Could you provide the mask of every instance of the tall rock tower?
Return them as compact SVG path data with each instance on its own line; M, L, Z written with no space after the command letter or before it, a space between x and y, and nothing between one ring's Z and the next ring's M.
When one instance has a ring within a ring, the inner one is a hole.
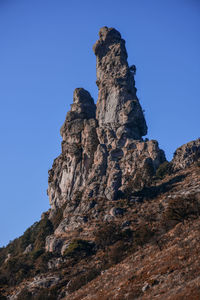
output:
M143 112L136 94L134 75L134 68L128 66L125 42L121 37L120 33L114 28L102 27L99 33L99 39L93 47L94 52L97 58L97 84L99 91L97 104L95 105L90 93L82 88L75 89L73 103L70 110L67 114L66 119L61 129L61 134L63 139L61 155L55 160L52 168L49 172L49 184L48 191L51 207L51 213L65 204L69 209L72 203L79 193L79 199L89 199L103 197L108 200L114 200L120 197L124 197L128 182L139 181L141 186L147 182L153 174L158 166L165 160L165 156L162 150L160 150L156 141L143 141L142 136L147 135L147 127Z
M136 139L141 139L141 137L147 134L147 128L143 113L137 97L134 78L134 73L128 65L127 60L127 54L125 46L125 42L121 37L120 33L116 29L104 27L100 29L99 36L100 37L93 47L94 52L97 58L97 83L99 91L96 116L100 127L107 128L110 132L113 130L119 140L125 141L125 137Z

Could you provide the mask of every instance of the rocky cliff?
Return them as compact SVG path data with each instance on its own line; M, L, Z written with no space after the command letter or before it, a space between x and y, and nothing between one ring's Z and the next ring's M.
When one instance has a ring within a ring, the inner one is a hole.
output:
M93 47L94 52L97 58L97 85L99 90L97 104L96 106L91 96L84 88L79 88L74 91L74 97L71 109L67 114L65 122L61 129L61 134L63 139L62 146L62 154L55 160L52 168L49 172L49 184L48 193L52 210L62 206L65 203L70 201L77 192L82 193L83 198L99 197L103 196L109 200L113 200L121 197L125 188L129 178L137 179L137 176L141 176L141 169L146 168L146 183L148 175L152 176L160 164L165 161L164 151L160 150L156 141L143 141L142 136L147 135L147 127L143 112L136 94L134 75L133 68L128 67L125 43L118 31L113 28L102 27L99 33L99 39Z
M96 203L102 198L112 201L123 198L131 182L138 189L149 183L156 170L165 160L164 152L159 149L157 141L144 141L141 137L147 134L147 127L143 112L136 94L134 75L134 68L128 67L125 43L118 31L113 28L102 27L99 33L99 39L92 48L97 58L97 85L99 90L97 104L95 105L90 93L82 88L75 89L71 109L67 114L66 119L61 129L62 140L62 153L54 162L53 166L49 173L49 182L48 193L51 205L50 218L53 218L58 209L65 205L64 218L53 235L47 239L46 249L52 251L58 245L62 245L68 243L67 233L82 227L89 219L91 212L90 205L85 204L94 198ZM93 213L93 217L97 219L101 218L98 213Z

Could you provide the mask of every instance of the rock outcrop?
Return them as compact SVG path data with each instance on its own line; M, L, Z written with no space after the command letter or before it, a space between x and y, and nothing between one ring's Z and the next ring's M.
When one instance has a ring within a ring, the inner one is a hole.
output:
M174 156L172 162L172 166L174 171L184 169L192 164L196 161L200 159L200 138L198 139L185 144L180 147L175 151Z
M50 218L59 207L65 206L65 216L55 233L59 237L64 232L80 227L85 221L84 216L89 208L80 199L95 199L98 203L98 198L103 198L108 200L115 200L123 197L131 180L136 189L148 183L161 163L165 161L164 151L160 150L156 141L144 141L141 137L147 134L147 127L143 112L136 94L134 75L133 67L128 67L125 43L118 31L113 28L102 27L99 33L99 39L92 48L97 58L97 83L99 91L97 105L95 105L91 95L82 88L75 89L73 103L64 123L61 129L61 134L63 139L61 155L55 159L53 166L49 173L49 184L48 191L51 207ZM73 217L68 216L73 210ZM47 244L47 249L54 248ZM53 243L58 244L53 237Z
M61 129L61 135L63 139L62 144L62 154L55 160L52 168L49 172L49 182L48 193L51 205L53 209L60 207L68 200L72 197L74 192L79 190L82 187L86 185L86 181L94 161L94 155L98 144L99 144L96 131L97 125L97 121L95 118L96 107L90 93L80 87L74 90L74 100L70 110L67 114L66 119Z

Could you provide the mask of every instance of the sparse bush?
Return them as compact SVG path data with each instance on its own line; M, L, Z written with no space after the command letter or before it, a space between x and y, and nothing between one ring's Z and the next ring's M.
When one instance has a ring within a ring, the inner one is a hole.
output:
M42 289L37 291L37 293L32 294L31 292L26 289L25 289L19 294L17 299L20 300L57 300L57 296L54 291L53 291L50 289L44 289L44 288Z
M77 276L70 281L67 286L67 290L69 293L73 293L75 291L79 289L95 278L100 274L100 270L95 269L91 269Z
M67 249L65 250L63 256L74 256L78 253L83 253L87 255L88 255L92 254L92 250L94 246L94 245L85 240L78 239L80 240L75 240L71 242Z
M6 262L6 263L3 268L2 272L6 278L9 285L15 285L15 284L20 282L25 278L29 276L29 273L32 268L31 265L32 262L29 260L23 255L20 256L11 258Z
M156 171L156 178L159 179L163 179L166 175L171 173L172 171L172 166L171 162L166 161L164 162L160 165Z
M63 218L63 213L66 207L66 202L62 207L58 208L57 209L55 214L51 220L51 221L53 225L54 230L56 229L62 220Z
M187 220L193 218L198 218L200 215L200 202L197 197L197 195L190 195L185 198L179 196L179 197L171 199L170 200L166 209L163 215L163 221L169 225L175 224L180 222L184 223L184 220Z
M39 222L34 223L30 228L28 228L22 236L9 243L7 247L1 249L0 254L1 267L0 268L0 273L4 275L1 281L2 285L8 284L10 286L20 283L24 279L29 277L35 274L37 269L37 274L46 269L46 267L42 261L44 255L45 257L44 250L46 236L53 232L53 226L50 220L46 217ZM33 251L27 254L23 254L24 251L29 244L33 244ZM12 254L10 258L6 263L4 263L6 258L8 254ZM36 262L40 259L40 263Z
M112 222L113 223L108 223L101 225L99 229L94 233L95 237L95 242L97 246L101 248L105 248L105 247L115 243L116 241L120 240L121 236L121 232L119 226Z
M116 242L110 250L109 255L109 262L111 265L119 263L123 258L124 254L125 253L127 249L126 247L127 247L126 243L123 242L123 241L120 241Z
M45 240L48 235L52 234L53 230L53 226L50 220L46 217L39 221L40 222L35 222L31 227L26 230L22 236L9 243L7 247L3 248L2 247L2 251L0 251L0 260L5 260L6 257L9 252L12 256L17 256L22 254L28 245L32 244L34 247L34 251L42 249L45 245Z
M18 300L29 300L33 299L32 295L33 294L26 289L25 289L23 290L22 290L18 296Z
M33 260L35 260L44 253L44 249L38 249L40 250L36 250L31 253L31 254L33 258Z
M45 241L47 236L53 233L53 226L50 220L46 217L40 221L37 226L35 236L33 236L34 244L34 248L35 250L39 250L43 248L45 245Z
M7 278L2 274L0 274L0 287L7 284L8 282Z
M121 227L117 224L113 222L112 222L101 225L97 230L96 230L94 234L95 238L95 242L98 248L100 248L104 249L108 246L112 245L118 241L122 240L125 241L126 241L132 237L132 231L129 229L124 230L122 231Z
M200 167L200 158L199 158L196 163L196 166L199 167Z
M151 230L147 224L141 224L138 228L133 234L133 240L135 244L139 246L143 246L151 240L154 235L154 232Z

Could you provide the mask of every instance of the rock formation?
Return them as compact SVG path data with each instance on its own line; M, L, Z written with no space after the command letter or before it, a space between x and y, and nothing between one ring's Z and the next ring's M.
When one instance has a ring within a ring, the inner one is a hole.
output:
M114 136L114 138L118 140L118 144L124 145L126 138L141 139L141 137L147 134L147 128L142 109L137 98L134 78L134 74L130 69L127 62L127 54L125 46L125 42L118 31L113 28L104 27L100 29L99 36L100 37L93 47L94 52L97 58L97 84L99 91L97 106L97 112L96 117L97 117L102 134L99 134L101 143L106 143L105 137L109 140L109 136Z
M61 206L72 197L74 192L79 190L82 187L86 185L86 181L94 160L94 155L98 144L98 140L96 131L97 125L97 121L95 118L96 107L92 98L86 90L79 88L74 91L74 101L71 106L71 110L67 113L66 119L61 129L61 134L63 139L62 144L62 154L55 160L52 168L49 172L49 184L48 193L51 205L53 209Z
M127 61L127 54L124 41L118 31L113 28L102 27L99 33L99 39L92 48L97 58L97 83L99 91L97 106L88 91L81 88L75 89L71 109L67 114L66 119L61 129L62 140L62 153L54 162L52 168L49 172L49 182L48 193L51 205L50 218L54 215L59 208L65 206L64 218L56 230L54 235L47 239L47 250L60 249L63 243L63 235L82 226L87 220L90 207L84 203L84 199L89 201L95 198L95 204L102 197L108 201L123 198L131 181L136 190L147 184L161 163L165 161L165 156L163 151L159 149L157 141L144 141L141 137L147 134L147 127L143 112L136 94L133 68L129 68ZM74 212L72 217L69 213Z
M199 253L200 209L200 139L193 141L178 148L171 163L167 162L163 151L159 149L157 141L142 138L147 132L147 125L136 92L134 76L136 69L135 65L128 67L125 43L118 31L113 28L103 27L99 33L99 39L93 47L97 60L97 84L99 91L97 105L88 91L81 88L75 89L71 108L61 129L62 143L62 152L55 160L49 174L48 193L51 207L49 211L42 214L41 220L28 228L22 236L0 249L0 299L21 300L50 299L54 300L101 299L186 299L199 299L200 273Z
M48 193L52 209L60 207L74 196L76 192L81 192L85 198L92 197L103 196L111 200L116 199L123 191L125 187L127 178L136 178L139 170L146 165L154 173L156 169L165 159L163 151L159 149L157 141L143 141L141 137L147 134L147 127L143 112L136 94L134 75L130 69L127 62L127 54L125 46L125 42L118 31L113 28L102 27L99 33L99 39L95 44L93 48L94 52L97 57L97 83L99 91L97 105L95 106L93 99L86 90L79 88L74 91L74 100L70 110L67 114L65 122L61 129L61 134L63 139L62 146L62 154L55 160L52 168L49 172L49 184Z
M180 147L175 151L174 156L172 162L172 166L174 171L184 169L189 166L200 158L200 138L198 139L185 144Z

